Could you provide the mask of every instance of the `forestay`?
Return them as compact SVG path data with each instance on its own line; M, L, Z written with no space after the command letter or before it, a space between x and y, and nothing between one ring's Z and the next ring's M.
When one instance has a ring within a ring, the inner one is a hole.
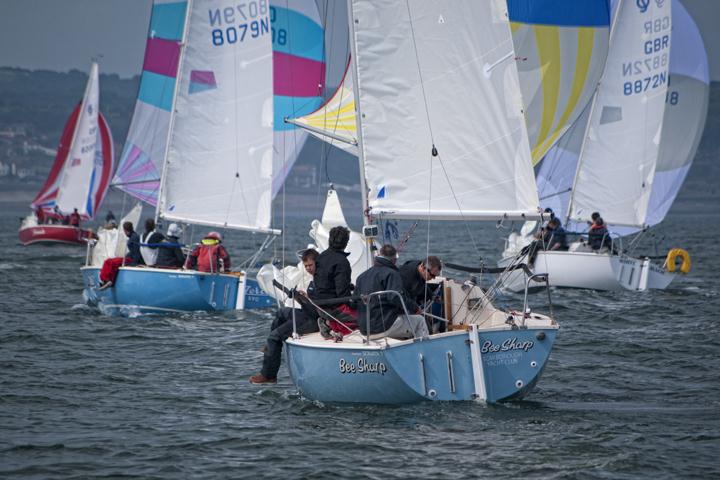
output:
M205 225L257 231L268 231L271 219L271 190L273 155L272 116L264 113L272 111L272 46L268 2L261 0L246 3L244 12L238 11L236 2L218 0L191 3L185 50L181 59L178 76L179 82L160 196L159 215L166 219Z
M150 23L137 99L129 131L116 174L112 181L112 185L143 201L155 206L157 202L162 168L167 144L173 99L177 82L177 75L187 8L187 2L174 0L153 0Z
M608 50L610 19L608 0L508 0L508 6L524 105L533 163L537 164L549 150L578 118L591 99L603 72Z
M361 146L371 213L395 218L480 219L536 215L538 204L506 5L505 1L439 1L427 0L407 2L354 0L352 4L358 100L360 105ZM430 156L434 143L439 156Z
M658 157L667 89L671 39L671 1L661 2L623 2L619 10L605 72L598 90L590 119L570 202L570 219L577 221L588 221L593 211L601 210L606 222L614 225L640 227L646 225L648 206Z

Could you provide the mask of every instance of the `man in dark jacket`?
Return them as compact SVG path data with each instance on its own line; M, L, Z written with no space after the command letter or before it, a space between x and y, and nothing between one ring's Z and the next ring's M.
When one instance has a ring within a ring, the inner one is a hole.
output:
M604 248L604 247L611 248L612 242L607 229L602 218L598 216L594 220L594 222L588 233L588 243L593 250L598 250Z
M442 264L439 258L435 256L428 256L424 261L420 260L412 260L404 263L399 269L400 274L402 277L404 289L409 297L419 305L423 305L426 301L431 299L432 295L432 291L426 291L427 287L427 281L431 280L440 275L442 268Z
M139 235L134 231L132 222L126 221L123 225L123 229L125 234L128 238L127 244L126 265L132 266L133 265L140 265L144 264L140 251L140 242Z
M170 268L181 268L185 262L185 256L180 245L179 235L182 235L182 229L175 223L171 223L168 228L167 235L164 240L161 241L155 266Z
M375 265L359 276L357 280L356 294L364 296L381 291L391 291L398 292L400 296L389 293L371 297L368 304L361 302L359 306L358 325L361 332L366 335L404 339L428 336L428 330L423 315L405 315L403 308L403 300L409 313L414 313L418 311L417 304L409 298L405 290L402 277L396 265L397 251L392 245L384 245L375 260Z
M349 254L344 251L349 241L349 230L341 226L336 226L329 231L329 247L318 256L316 264L316 271L314 277L315 292L313 299L328 299L351 296L353 288L351 281L351 266L347 258Z

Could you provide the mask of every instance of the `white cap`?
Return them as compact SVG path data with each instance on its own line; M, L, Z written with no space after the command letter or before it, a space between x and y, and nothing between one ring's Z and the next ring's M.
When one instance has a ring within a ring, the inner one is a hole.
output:
M175 223L171 223L168 227L167 232L167 236L171 236L180 237L182 234L182 228Z

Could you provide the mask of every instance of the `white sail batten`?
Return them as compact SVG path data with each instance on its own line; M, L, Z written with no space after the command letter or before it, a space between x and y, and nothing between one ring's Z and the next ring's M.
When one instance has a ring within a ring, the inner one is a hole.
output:
M504 0L493 0L488 2L419 0L410 2L351 0L357 71L357 100L363 105L360 124L369 204L372 214L396 218L517 218L537 216L538 201L534 178L506 4ZM433 143L439 155L432 157Z
M271 189L273 162L273 133L271 116L266 113L272 110L273 67L269 7L248 8L244 18L235 12L230 1L213 0L191 3L185 48L178 74L178 87L160 198L159 215L166 219L196 224L243 230L270 232L272 194Z
M659 151L668 81L672 21L671 2L649 2L641 8L634 2L623 2L620 7L605 71L595 99L595 104L584 143L570 203L570 219L583 222L589 220L593 211L601 211L606 223L621 226L643 227L647 224L648 208Z
M99 80L98 63L92 63L91 69L81 106L67 160L64 167L56 201L57 206L62 213L71 213L76 207L80 215L89 216L87 209L87 198L95 163L95 158L98 147Z

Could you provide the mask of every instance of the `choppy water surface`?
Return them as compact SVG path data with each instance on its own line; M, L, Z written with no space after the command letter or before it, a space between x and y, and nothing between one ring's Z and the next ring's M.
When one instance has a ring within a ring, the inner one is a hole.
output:
M5 205L0 215L1 241L5 248L0 267L0 477L47 478L124 476L145 478L250 477L428 478L433 477L669 478L720 477L717 454L720 443L720 294L718 246L720 207L718 149L705 140L691 176L666 222L657 231L665 247L682 246L692 252L694 271L670 290L639 293L554 291L555 312L562 329L541 383L527 401L496 406L467 403L432 403L403 407L322 405L300 398L282 367L279 385L267 388L252 387L246 379L258 371L272 312L245 312L112 318L81 305L81 279L78 269L84 259L84 250L72 247L21 247L17 241L18 217L26 212L21 206ZM465 263L473 249L464 225L443 225L431 229L433 251L450 261ZM473 225L471 231L482 255L497 259L505 232ZM288 219L286 245L289 252L304 246L309 218ZM228 243L236 259L247 255L261 239L232 234ZM419 226L404 258L425 252L425 227Z

